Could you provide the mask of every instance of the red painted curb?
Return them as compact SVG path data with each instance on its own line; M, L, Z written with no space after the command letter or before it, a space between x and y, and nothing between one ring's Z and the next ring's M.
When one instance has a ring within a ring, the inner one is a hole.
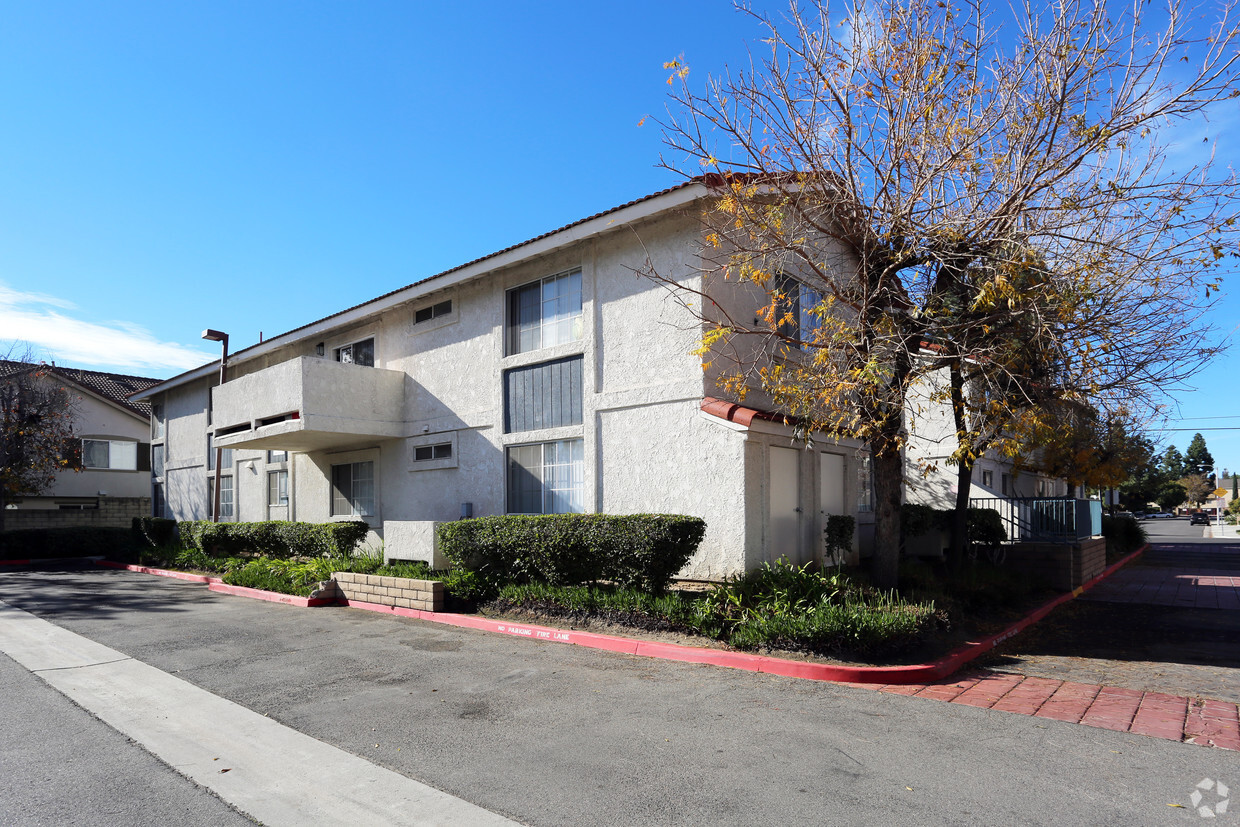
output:
M99 561L97 565L105 567L125 570L205 584L222 583L221 578L204 575L200 575L172 570L167 570L136 565L115 563L108 561Z
M396 607L359 601L313 599L223 584L218 578L204 578L212 591L298 606L312 607L339 605L460 627L552 642L573 644L595 649L694 663L701 663L797 678L837 682L884 685L926 684L943 678L1044 617L1060 605L1077 597L1143 553L1148 544L1121 560L1073 591L1057 597L1006 629L977 642L971 642L935 662L913 665L860 667L806 662L677 644L650 642L616 636L504 621L475 616ZM142 567L100 562L109 566L158 575L195 579L201 576Z
M319 598L310 598L226 584L218 581L208 584L209 590L215 592L301 607L315 607L329 605L335 605L336 601Z

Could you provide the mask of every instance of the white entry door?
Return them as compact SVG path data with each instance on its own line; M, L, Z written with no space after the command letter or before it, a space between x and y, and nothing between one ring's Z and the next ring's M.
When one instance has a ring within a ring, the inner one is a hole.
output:
M839 515L844 513L844 457L839 454L820 453L819 470L819 508L825 519L825 515Z
M819 495L818 499L819 515L817 536L823 543L822 547L825 554L825 534L827 516L844 514L844 504L845 470L844 459L842 455L822 452L819 456ZM826 560L828 565L838 561Z
M770 447L769 486L768 484L770 525L768 553L771 562L783 556L790 562L798 565L802 563L802 552L800 540L799 473L799 451L790 448Z

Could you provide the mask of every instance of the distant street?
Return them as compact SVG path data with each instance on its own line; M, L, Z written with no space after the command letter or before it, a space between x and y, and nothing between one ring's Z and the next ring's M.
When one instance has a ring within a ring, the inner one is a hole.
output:
M213 594L195 585L122 571L0 573L0 600L356 756L509 818L528 824L976 824L979 820L1008 824L1196 824L1197 814L1167 805L1187 804L1194 785L1207 776L1240 786L1240 754L1044 719L840 686L514 639L343 608L308 610ZM5 824L42 824L36 795L5 797ZM49 721L43 743L50 761L71 738L77 723ZM273 747L270 760L295 771L297 756ZM115 788L117 798L129 799L141 785L127 782ZM27 754L41 745L31 739L22 746Z

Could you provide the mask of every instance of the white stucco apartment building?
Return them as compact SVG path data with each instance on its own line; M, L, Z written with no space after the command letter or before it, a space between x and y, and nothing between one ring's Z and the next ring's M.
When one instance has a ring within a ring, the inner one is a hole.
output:
M716 400L715 370L693 353L701 342L702 325L665 287L636 274L648 261L680 283L742 312L763 300L733 283L702 285L698 259L701 210L711 191L695 180L585 219L231 354L223 386L214 362L138 393L153 409L152 475L156 512L179 519L208 519L213 498L214 448L222 446L220 519L367 520L389 556L431 559L429 526L461 517L519 513L681 513L704 518L707 538L682 575L713 580L782 556L794 562L821 560L826 514L857 515L859 547L871 536L868 462L856 445L817 444L811 450L794 440L792 428L759 411L761 400L744 407ZM200 323L228 331L227 319L203 319Z

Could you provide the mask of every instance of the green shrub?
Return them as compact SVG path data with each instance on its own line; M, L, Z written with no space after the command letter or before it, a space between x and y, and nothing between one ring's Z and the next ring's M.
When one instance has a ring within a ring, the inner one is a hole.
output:
M1146 531L1134 517L1103 515L1101 524L1103 535L1106 539L1109 552L1116 554L1127 554L1143 546L1147 541Z
M847 553L851 551L855 529L855 518L851 515L828 515L826 521L824 532L825 551L828 559L839 562L843 561Z
M281 559L261 558L256 560L234 561L240 565L229 568L222 577L224 582L233 585L307 597L319 582L330 579L335 568L334 561L329 558L320 558L303 562Z
M950 532L954 509L935 509L929 506L909 503L901 506L901 533L904 538L920 536L934 530ZM968 508L966 518L966 523L970 543L985 546L996 546L1007 538L1000 513L996 509L982 508Z
M474 570L483 581L498 583L541 581L554 585L573 585L604 580L661 593L694 554L705 532L705 523L700 518L677 515L640 515L621 516L593 515L496 516L445 523L438 528L439 546L454 568Z
M975 545L988 546L996 546L1008 539L1001 514L996 509L982 508L969 508L966 517L967 529L970 543Z
M106 527L73 526L41 529L24 529L0 532L0 559L6 560L21 559L39 559L99 556L118 562L128 562L137 559L138 547L131 529Z
M207 521L182 521L178 526L182 547L202 550L214 556L222 556L246 554L281 559L295 557L350 556L369 531L368 525L361 521L333 522L320 524L300 522L274 521L243 523L215 523Z
M132 518L132 530L136 539L150 547L155 548L175 545L179 540L179 534L176 520L146 516Z
M901 538L917 537L928 533L933 530L949 530L951 510L937 510L930 506L912 503L904 503L900 508Z

